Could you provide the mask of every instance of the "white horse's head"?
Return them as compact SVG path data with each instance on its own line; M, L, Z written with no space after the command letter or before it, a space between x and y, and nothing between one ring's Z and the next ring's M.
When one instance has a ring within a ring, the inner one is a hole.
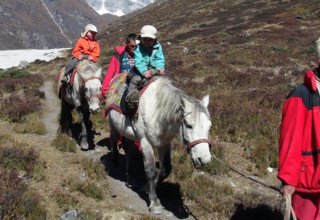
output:
M211 145L208 137L211 124L210 116L207 108L209 103L209 97L207 94L201 101L197 100L190 101L186 99L182 98L183 103L184 107L184 120L181 126L181 134L183 142L187 149L189 153L194 164L198 166L205 164L211 161L211 156L210 149Z
M78 68L79 74L81 75L82 79L83 90L84 94L84 98L86 99L91 113L96 113L99 109L100 105L101 91L101 75L102 69L97 67L96 65L90 62L88 63L84 63L83 61L83 67L80 68L80 65Z

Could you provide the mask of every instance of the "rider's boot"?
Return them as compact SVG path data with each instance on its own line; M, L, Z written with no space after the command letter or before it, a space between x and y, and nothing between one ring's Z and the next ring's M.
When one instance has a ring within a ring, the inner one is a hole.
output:
M69 78L67 74L64 74L63 78L61 79L61 83L63 83L67 84L68 82L68 78Z
M139 94L137 90L134 90L128 94L127 97L126 102L127 100L127 107L129 111L130 111L134 110L137 106L139 101Z

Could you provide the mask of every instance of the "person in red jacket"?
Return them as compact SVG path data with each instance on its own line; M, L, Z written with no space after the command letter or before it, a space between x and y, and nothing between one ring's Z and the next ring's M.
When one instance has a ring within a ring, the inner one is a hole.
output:
M120 73L129 72L134 65L134 50L136 46L136 39L137 35L135 33L131 33L126 37L125 46L119 46L115 48L116 53L117 55L112 57L107 70L106 73L102 86L102 96L104 96L105 97L109 87L111 81L114 76Z
M304 84L300 85L289 94L283 107L279 146L279 165L278 178L283 182L282 192L285 197L292 194L292 205L298 219L303 220L320 219L320 98L319 94L320 88L320 73L319 68L315 71L309 70L305 72Z
M81 60L86 59L87 59L93 62L97 62L100 54L100 47L99 43L95 40L95 37L98 32L97 27L91 24L87 24L89 25L86 25L84 33L82 33L82 37L78 40L72 52L72 57L71 59L66 66L64 76L60 82L67 83L70 77L69 76Z

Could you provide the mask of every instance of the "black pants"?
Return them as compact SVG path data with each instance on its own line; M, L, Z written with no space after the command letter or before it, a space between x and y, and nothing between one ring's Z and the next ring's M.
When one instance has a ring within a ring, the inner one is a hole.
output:
M78 65L79 61L77 58L74 57L70 59L67 64L65 70L65 76L66 76L70 75L76 66Z

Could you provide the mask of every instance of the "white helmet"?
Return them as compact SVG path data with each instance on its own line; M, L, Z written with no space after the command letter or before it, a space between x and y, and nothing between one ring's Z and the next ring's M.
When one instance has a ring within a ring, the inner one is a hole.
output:
M83 37L90 31L97 33L98 33L97 27L95 25L91 24L87 24L85 27L85 30L83 34L82 32L82 37Z
M157 36L157 30L154 26L150 25L144 25L146 26L142 27L141 32L141 38L150 38L155 39L157 38L156 34Z

